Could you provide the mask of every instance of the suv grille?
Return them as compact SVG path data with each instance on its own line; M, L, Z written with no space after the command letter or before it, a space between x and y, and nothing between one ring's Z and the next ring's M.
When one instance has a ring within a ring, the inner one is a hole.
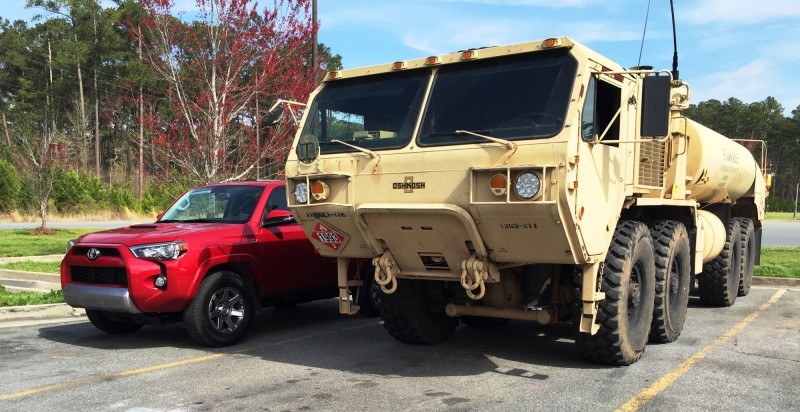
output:
M70 274L73 282L96 284L110 284L123 286L127 286L127 277L125 267L105 267L83 266L78 266L70 265Z
M97 248L100 252L100 256L115 257L121 257L119 250L115 248ZM72 255L87 255L88 251L92 247L72 247Z

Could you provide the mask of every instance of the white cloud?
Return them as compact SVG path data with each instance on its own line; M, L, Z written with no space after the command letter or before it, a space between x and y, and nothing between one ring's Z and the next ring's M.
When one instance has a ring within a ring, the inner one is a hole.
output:
M777 70L764 59L757 59L735 70L714 73L700 79L692 84L692 101L696 103L704 100L713 99L723 100L733 96L745 102L759 101L771 95L775 96L775 91L782 89L779 85L780 79Z
M757 23L769 20L787 18L800 17L800 0L768 0L764 1L750 0L708 0L706 1L698 1L683 14L691 22L701 24L722 21L741 23Z

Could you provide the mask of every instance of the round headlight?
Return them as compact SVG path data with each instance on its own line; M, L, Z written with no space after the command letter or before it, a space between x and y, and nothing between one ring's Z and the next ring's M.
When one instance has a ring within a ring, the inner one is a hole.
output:
M296 184L294 193L296 201L299 203L307 203L308 199L308 186L306 182L302 182Z
M527 171L519 174L514 181L514 189L517 196L522 199L528 200L533 198L540 192L541 182L539 176L533 172Z

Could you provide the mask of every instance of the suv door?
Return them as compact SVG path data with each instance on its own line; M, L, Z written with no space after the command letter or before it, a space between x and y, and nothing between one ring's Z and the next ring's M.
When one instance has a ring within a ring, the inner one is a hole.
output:
M290 211L287 205L285 185L274 187L270 193L263 211L263 215L256 235L257 245L257 252L256 257L259 261L261 274L266 281L261 283L263 294L335 284L336 278L336 261L319 255L307 238L300 225L293 221L275 226L265 227L263 223L270 211L276 209Z

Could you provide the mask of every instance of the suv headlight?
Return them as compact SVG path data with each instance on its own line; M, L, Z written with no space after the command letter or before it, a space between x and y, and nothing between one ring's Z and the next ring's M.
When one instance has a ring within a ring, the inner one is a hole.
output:
M139 258L163 260L175 260L188 250L188 244L184 241L172 242L141 245L129 247L129 249L133 255Z

